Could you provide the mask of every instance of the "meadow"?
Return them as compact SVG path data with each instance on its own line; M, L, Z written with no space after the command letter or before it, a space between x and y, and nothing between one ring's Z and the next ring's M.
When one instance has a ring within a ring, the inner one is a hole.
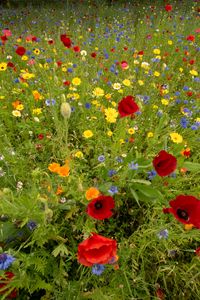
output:
M8 2L0 9L0 222L0 299L82 300L86 299L101 300L196 300L200 299L200 196L199 180L200 168L199 136L200 120L199 58L200 44L200 7L198 1L175 1L169 3L165 1L90 1Z

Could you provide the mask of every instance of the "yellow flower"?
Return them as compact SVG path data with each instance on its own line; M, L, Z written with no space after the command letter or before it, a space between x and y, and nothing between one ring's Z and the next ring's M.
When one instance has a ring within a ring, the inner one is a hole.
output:
M112 99L111 98L111 94L109 93L105 95L105 98L108 100Z
M107 133L107 134L110 138L113 134L113 132L109 130Z
M13 110L12 112L13 116L17 117L21 117L21 112L17 110Z
M96 87L93 92L93 95L97 97L101 97L104 96L104 90L98 87Z
M141 68L146 69L144 70L149 70L150 68L150 67L149 63L145 62L142 62L141 64Z
M198 72L197 71L193 69L194 70L190 70L190 74L194 76L198 76Z
M0 101L1 100L5 99L5 96L1 95L0 97Z
M116 121L116 119L118 115L118 111L116 109L112 108L108 108L104 110L107 122L111 123L115 123Z
M123 94L123 89L119 89L118 92L118 93Z
M128 133L132 135L133 134L135 133L135 129L133 128L129 128L128 131Z
M97 107L101 106L100 105L100 104L97 100L93 100L92 103L94 105Z
M144 81L142 80L138 80L138 84L141 86L144 85Z
M62 72L67 72L67 68L66 67L62 67L61 71L62 69Z
M148 132L147 135L148 138L150 138L154 136L153 132Z
M83 159L81 158L83 158L83 154L82 151L77 151L74 156L77 158Z
M153 53L159 55L160 53L160 49L155 49L154 48Z
M21 61L27 61L28 60L28 56L24 55L23 55L21 59L23 60Z
M118 104L114 101L111 102L111 103L113 107L116 107L117 105Z
M83 132L83 137L86 138L91 138L93 136L93 132L91 130L87 130Z
M29 73L25 71L21 71L23 72L19 75L24 79L27 80L35 77L36 76L32 73Z
M165 99L161 99L161 103L166 106L169 104L169 100Z
M180 73L184 72L183 71L183 68L179 68Z
M40 54L40 50L37 48L33 50L34 54L39 55Z
M183 139L181 135L177 133L174 132L170 134L171 140L175 143L180 144L178 143L182 143Z
M24 109L24 105L22 104L18 104L20 105L17 105L16 109L20 111Z
M131 81L128 79L124 79L122 83L126 86L129 87L131 85Z
M120 144L124 144L125 143L124 139L120 139L119 142Z
M38 115L42 113L42 108L36 108L32 110L33 114L34 114Z
M173 44L172 40L168 40L168 45L172 45Z
M157 71L155 71L154 74L155 77L159 77L160 75L161 74Z
M5 71L7 68L7 63L2 62L1 64L0 62L0 71Z
M76 77L72 79L72 84L76 86L79 86L81 83L81 79L77 77Z

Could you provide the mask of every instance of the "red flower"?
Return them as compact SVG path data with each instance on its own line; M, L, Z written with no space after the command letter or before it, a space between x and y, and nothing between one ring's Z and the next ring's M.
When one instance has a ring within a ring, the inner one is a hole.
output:
M19 45L15 52L20 56L23 56L25 54L26 50L24 47L20 46Z
M120 117L125 117L131 115L136 112L139 111L139 108L137 104L134 100L135 100L134 97L129 95L129 96L124 97L119 103L118 106L118 112L119 110Z
M78 46L74 46L73 48L74 52L80 52L80 47Z
M11 272L5 272L4 276L5 275L4 279L3 277L0 277L0 289L4 288L8 283L9 285L9 283L15 275ZM9 299L12 299L17 297L17 291L15 288L8 296ZM8 289L4 289L4 290L0 292L0 295L2 295L8 291Z
M88 204L87 209L86 211L88 215L94 218L99 220L103 220L106 218L110 218L112 215L112 210L115 206L115 204L114 200L111 196L107 196L101 195L94 199Z
M2 41L2 42L4 45L7 40L8 40L6 35L0 37Z
M170 201L169 203L171 207L164 210L166 211L163 212L173 214L175 218L179 221L184 224L193 224L195 228L200 228L200 202L196 197L187 195L180 195L176 197L176 199Z
M117 246L117 242L115 240L107 238L103 236L93 233L91 237L88 238L82 242L78 245L78 261L85 266L91 266L94 264L104 264L109 263L112 259L116 257Z
M194 41L195 40L195 36L191 35L189 35L189 37L188 35L186 39L189 41Z
M48 41L48 43L49 45L54 44L54 41L52 39Z
M172 11L172 5L168 4L166 5L165 6L165 10L168 12Z
M71 39L65 34L62 34L60 37L60 39L63 43L65 47L70 48L72 43Z
M97 55L94 51L92 54L91 52L91 57L95 58Z
M153 161L153 165L155 169L159 176L163 177L168 175L172 173L176 169L177 165L177 159L172 155L168 153L164 150L161 150L154 159Z
M199 247L195 250L195 254L198 256L200 256L200 247Z

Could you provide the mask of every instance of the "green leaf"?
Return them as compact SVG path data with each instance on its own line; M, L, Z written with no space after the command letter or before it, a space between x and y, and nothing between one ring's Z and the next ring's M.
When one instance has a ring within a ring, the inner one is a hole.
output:
M151 199L153 199L157 198L162 199L163 197L161 193L155 188L150 186L139 184L134 184L134 186L132 186L142 194L147 197Z
M200 164L198 163L188 162L184 162L182 167L187 169L189 171L200 171Z
M139 202L139 198L136 192L132 189L130 189L131 192L139 207L141 207Z
M52 252L52 254L55 258L56 257L59 255L63 256L65 255L69 255L69 252L66 246L62 243L63 244L58 245Z

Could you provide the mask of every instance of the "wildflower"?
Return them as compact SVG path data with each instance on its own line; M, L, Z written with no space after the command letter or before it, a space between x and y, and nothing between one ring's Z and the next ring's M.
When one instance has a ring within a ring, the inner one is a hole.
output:
M174 133L170 133L171 140L175 143L178 144L183 142L183 139L181 135L177 133L173 132Z
M48 168L51 172L56 173L58 172L60 168L60 164L56 163L52 163L50 164L49 164Z
M128 79L124 79L122 83L126 86L129 87L131 85L131 81Z
M77 77L76 77L72 79L72 84L76 86L79 86L81 83L81 79Z
M150 138L154 136L153 132L148 132L147 135L148 138Z
M132 162L128 164L129 168L129 169L133 170L137 170L138 168L138 163L136 163Z
M155 170L152 170L147 172L148 176L148 179L151 180L157 175L155 174L157 174Z
M154 74L155 77L159 77L160 75L161 74L157 71L155 71Z
M40 49L36 48L33 50L33 52L34 54L39 55L40 53Z
M38 101L36 100L41 100L45 98L36 90L35 90L33 91L32 92L32 93L34 97L35 100Z
M105 268L106 267L102 264L94 264L92 267L92 273L99 276L100 275L104 272Z
M113 134L113 132L109 130L108 132L107 130L107 134L110 138Z
M26 53L26 49L24 47L20 46L18 46L15 52L16 52L16 54L20 55L18 56L22 56Z
M169 12L172 10L172 5L168 4L166 6L165 4L165 9L168 13Z
M57 173L62 177L68 177L69 175L70 169L68 164L66 164L62 166L58 169Z
M116 170L112 170L112 169L108 171L108 176L110 177L114 176L117 172Z
M181 153L182 155L186 157L190 157L191 153L190 148L187 148L181 151Z
M2 62L1 64L0 62L0 71L5 71L7 68L7 63Z
M29 221L27 224L28 230L29 228L32 232L37 226L37 223L34 221Z
M160 49L157 49L157 48L153 50L153 53L157 55L161 54L160 53Z
M33 114L40 115L42 112L42 108L36 108L32 110Z
M172 40L168 40L168 45L172 45L173 43L173 41Z
M105 156L104 155L100 155L98 158L99 163L100 162L104 162L105 160Z
M165 99L161 99L161 103L166 106L169 104L169 100Z
M78 261L85 266L92 266L95 264L105 264L109 262L112 258L116 256L117 246L117 242L114 240L105 237L92 232L92 236L88 238L82 242L78 245Z
M128 131L129 134L131 135L135 133L135 129L133 128L129 128Z
M135 100L133 96L127 96L125 97L119 102L118 106L118 110L121 118L124 117L131 115L139 110L139 108L137 104L134 100Z
M161 230L157 235L159 239L163 239L161 238L166 239L167 239L169 234L167 229L163 229L165 230Z
M111 196L107 196L101 195L96 198L95 198L88 204L87 209L86 211L88 215L94 218L99 220L103 220L112 216L112 210L115 206L114 200Z
M92 187L88 189L85 194L86 199L89 200L96 198L100 195L100 191L96 188L94 187Z
M9 267L15 260L16 259L12 256L5 253L1 253L3 254L0 254L0 270L4 270L8 268L9 268Z
M108 191L111 195L113 195L117 193L118 193L118 188L115 186L111 186Z
M166 208L162 211L165 213L169 213L173 214L175 218L179 221L184 224L193 224L195 228L200 228L200 200L193 196L187 195L179 195L174 199L169 202L169 203L171 207L170 208Z
M108 108L104 110L104 111L106 118L107 122L110 123L115 123L116 121L116 117L117 119L118 114L117 110L113 108Z
M96 87L93 92L93 96L100 97L104 96L104 90L98 87Z
M190 70L190 72L189 73L194 76L198 76L198 72L195 70Z
M21 112L17 110L13 110L12 112L13 116L17 117L21 117Z
M155 169L159 176L163 177L166 176L170 175L176 169L177 165L177 160L175 157L164 150L161 150L154 159L153 161L153 165Z
M83 137L86 138L91 138L93 136L93 132L91 130L87 130L83 132Z
M119 83L115 83L114 82L113 87L115 90L120 90L121 86L121 84Z
M79 159L83 158L83 154L82 151L77 151L74 156L77 158L81 158Z

